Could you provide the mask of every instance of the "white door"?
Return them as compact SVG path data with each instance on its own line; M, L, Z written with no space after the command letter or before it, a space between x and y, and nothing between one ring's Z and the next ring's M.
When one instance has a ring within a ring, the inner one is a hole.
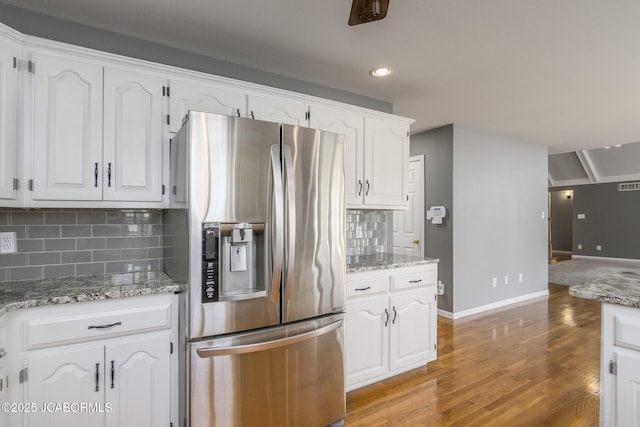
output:
M346 375L347 389L354 388L350 386L384 375L388 370L389 354L388 350L389 336L389 320L388 297L373 299L369 299L359 302L351 302L347 303L345 324L346 336Z
M163 146L162 129L162 108L163 104L162 89L164 82L162 78L133 71L105 67L104 74L104 151L102 172L103 178L103 200L162 202L162 150Z
M133 337L129 338L121 344L107 346L105 354L106 375L106 402L112 403L113 409L107 416L107 426L119 427L158 426L168 426L171 421L171 394L170 337L168 333Z
M307 127L306 114L306 109L303 101L278 97L270 97L262 95L249 95L247 101L249 117L254 119L280 123Z
M424 257L424 217L425 207L424 200L425 196L424 189L424 156L411 157L409 164L408 197L409 208L406 210L393 210L393 252L397 254L416 256L422 258Z
M616 384L615 388L616 404L615 410L616 426L640 426L640 354L633 354L630 352L616 352L615 356L617 363L617 374L614 380Z
M102 200L102 136L103 70L101 66L80 61L73 58L34 53L33 57L37 68L34 78L33 180L33 200Z
M246 94L226 88L210 84L206 84L196 81L174 80L172 79L170 83L170 94L169 98L170 116L170 132L176 132L180 129L182 122L188 111L196 111L219 114L239 116L240 115L245 116L246 108Z
M17 122L18 100L18 76L17 59L19 55L19 45L0 39L0 199L16 199L16 193L14 186L14 180L17 176L16 166Z
M34 352L35 356L29 357L28 362L29 376L26 384L28 389L26 401L38 404L38 410L28 415L28 427L46 426L51 427L94 427L104 425L104 389L105 385L104 370L104 345L75 345L54 349L41 350ZM66 403L84 403L100 410L90 411L63 411L61 405ZM52 406L42 409L43 404Z
M363 181L362 177L363 173L363 148L364 138L363 134L364 120L363 116L353 111L326 106L312 105L310 127L315 129L319 129L345 135L346 142L345 161L345 202L348 207L361 207L363 200Z
M436 342L435 330L432 319L435 308L435 293L432 287L391 296L390 301L391 330L390 335L390 366L391 370L413 365L422 364L432 359L435 352L434 346Z
M364 204L377 207L407 208L406 191L406 185L408 178L409 144L408 124L365 117L364 167Z

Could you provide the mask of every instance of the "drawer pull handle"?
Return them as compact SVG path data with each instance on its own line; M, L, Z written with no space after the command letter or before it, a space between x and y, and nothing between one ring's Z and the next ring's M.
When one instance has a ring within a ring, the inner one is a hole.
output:
M364 288L355 288L355 291L366 291L372 289L370 288L372 287L368 286Z
M95 374L95 392L99 392L99 371L100 363L96 363L95 366L96 367Z
M111 373L110 371L111 377L111 389L113 389L115 388L114 383L114 377L115 373L114 364L114 360L112 360L111 363Z
M383 310L385 311L385 321L384 326L387 327L388 325L389 317L389 313L387 309Z
M110 328L116 326L118 326L122 324L123 323L119 321L111 324L103 325L92 325L88 326L88 329L103 329Z
M418 279L420 280L410 280L409 283L418 283L422 282L422 279Z
M392 324L396 324L395 323L397 316L397 312L395 306L392 308L393 310L394 315L392 320Z

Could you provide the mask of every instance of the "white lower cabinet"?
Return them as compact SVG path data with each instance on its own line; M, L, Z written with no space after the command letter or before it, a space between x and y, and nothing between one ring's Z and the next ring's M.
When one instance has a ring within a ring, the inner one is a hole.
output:
M601 393L600 425L613 427L640 426L640 309L632 307L613 304L603 303L602 310L602 316Z
M437 357L437 296L436 292L437 272L437 263L420 266L351 274L347 278L346 345L346 384L349 391L424 365Z
M174 383L178 366L174 343L177 350L177 303L173 294L163 294L87 303L67 304L19 310L10 313L4 324L8 332L14 334L8 345L12 350L5 371L11 383L4 401L34 405L30 410L10 415L10 426L90 427L163 426L178 425L178 385Z

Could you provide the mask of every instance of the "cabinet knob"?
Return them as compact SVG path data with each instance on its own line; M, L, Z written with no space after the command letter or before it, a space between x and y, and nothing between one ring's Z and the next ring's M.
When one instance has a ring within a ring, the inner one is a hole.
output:
M420 244L420 240L418 239L414 240L413 239L413 243L416 245L419 245Z
M4 348L0 348L0 358L4 357L4 355L5 357L7 353L5 349Z

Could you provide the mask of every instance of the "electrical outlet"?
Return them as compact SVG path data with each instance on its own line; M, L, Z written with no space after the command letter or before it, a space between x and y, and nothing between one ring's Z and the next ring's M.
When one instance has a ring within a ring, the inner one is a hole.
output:
M602 250L602 246L601 245L597 245L596 248L597 251L601 251Z
M14 253L17 251L16 246L16 232L2 232L0 235L0 253Z

